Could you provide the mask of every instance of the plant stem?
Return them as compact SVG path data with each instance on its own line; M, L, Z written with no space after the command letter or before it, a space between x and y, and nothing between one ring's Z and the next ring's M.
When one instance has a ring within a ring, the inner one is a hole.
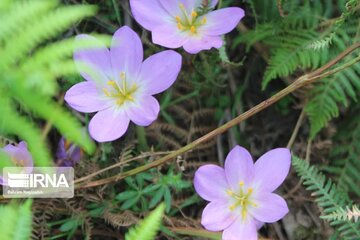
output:
M119 26L120 26L122 25L121 20L119 9L119 7L116 2L115 0L112 0L112 2L116 16Z
M139 144L139 149L142 151L146 151L148 149L148 145L146 137L146 135L144 127L140 126L136 126L136 133Z
M270 106L284 97L298 89L315 81L321 78L323 78L336 73L360 61L360 56L357 57L335 69L325 72L328 69L333 66L342 59L356 49L360 47L360 43L356 43L337 56L337 57L322 67L308 74L303 75L281 91L247 111L223 125L201 137L179 149L157 160L114 176L87 183L83 185L77 185L76 188L86 188L98 186L121 180L129 176L131 176L147 170L161 165L175 158L180 155L192 150L198 146L221 134L236 125Z
M290 139L288 143L286 148L291 149L292 146L295 140L302 123L305 116L305 111L303 108L302 110L296 124Z

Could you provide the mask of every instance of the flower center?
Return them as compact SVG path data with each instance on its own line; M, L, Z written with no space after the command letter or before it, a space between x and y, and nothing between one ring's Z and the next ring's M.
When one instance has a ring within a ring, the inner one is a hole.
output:
M175 19L176 20L178 29L182 31L188 31L192 34L196 34L197 32L198 27L199 27L206 24L207 20L205 16L199 16L198 12L194 11L194 10L190 13L189 14L185 8L185 7L181 2L179 5L181 11L181 15L176 16Z
M13 158L12 159L12 160L16 167L24 167L25 165L25 161L24 160L20 160Z
M104 87L103 90L106 96L111 97L116 99L116 103L119 105L123 105L126 101L134 101L134 97L133 96L136 91L138 88L136 84L132 84L130 87L126 80L126 76L124 72L123 71L120 75L120 84L113 80L108 81L107 83L108 87Z
M227 194L234 198L235 199L235 203L229 207L231 211L233 211L240 206L241 210L242 219L245 219L247 215L248 207L250 206L257 207L257 204L252 201L251 200L251 196L253 192L253 190L252 188L248 188L247 191L243 191L245 190L244 183L242 180L239 184L240 185L240 189L239 193L235 193L231 190L227 190Z

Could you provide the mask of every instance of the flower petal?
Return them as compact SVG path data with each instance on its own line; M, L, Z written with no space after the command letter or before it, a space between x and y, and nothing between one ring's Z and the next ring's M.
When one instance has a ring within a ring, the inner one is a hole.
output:
M81 75L88 81L103 82L112 77L112 71L110 59L110 52L102 42L93 37L89 35L81 34L76 37L75 45L74 58L75 63ZM90 72L91 69L95 72ZM88 46L85 48L82 46Z
M229 227L225 229L222 235L222 240L258 240L257 234L257 230L256 226L255 221L252 220L244 221L239 217L237 220L232 223Z
M141 101L126 108L126 112L131 121L138 125L143 126L148 126L156 119L158 115L160 110L160 106L158 102L154 97L150 96L145 96Z
M130 121L129 118L125 112L117 110L114 108L108 108L108 109L98 112L91 120L89 124L89 131L92 138L99 142L106 142L115 140L119 138L124 135L128 127Z
M163 0L158 0L164 8L165 9L166 9L169 14L174 17L183 14L180 4L182 4L188 14L190 14L193 9L195 9L196 5L199 2L192 0L179 0L175 1Z
M225 8L213 11L207 14L206 15L207 22L203 27L204 31L208 35L216 36L225 34L233 30L237 25L241 19L245 16L244 11L243 9L236 7L228 7L230 8Z
M254 165L253 160L249 152L244 148L240 146L235 146L229 153L226 158L225 163L225 169L226 179L233 191L237 192L240 186L239 183L244 181L245 186L249 186L252 181L254 173Z
M184 44L184 46L183 46L185 51L191 54L195 54L203 50L209 50L213 47L218 49L219 48L222 46L223 42L220 36L208 36L204 35L200 38L197 38L193 37L189 38Z
M262 191L271 192L278 188L282 183L285 179L289 172L291 163L291 154L289 150L285 148L278 148L267 152L258 159L255 163L255 168L254 185L258 188L262 190Z
M15 156L18 150L18 147L13 146L15 145L9 144L5 146L5 148L4 146L2 150L9 155L13 157Z
M277 221L283 218L289 211L286 201L280 196L276 194L263 192L264 193L257 194L257 196L253 198L257 205L257 207L253 207L249 208L251 215L261 222L272 223Z
M170 21L170 16L166 10L163 7L158 0L130 0L130 4L132 13L137 22L146 29L150 31L166 22Z
M257 231L258 230L261 228L263 228L261 227L265 224L264 223L259 221L255 219L254 220L256 227Z
M113 36L110 50L111 62L115 78L119 78L122 71L133 77L137 75L140 69L143 58L143 47L141 41L139 37L131 28L125 26L117 30Z
M31 173L33 168L34 162L33 164L33 159L29 151L28 151L26 142L22 141L16 146L14 146L10 144L6 145L2 150L9 155L13 159L14 163L15 164L19 164L23 165L23 172L27 173Z
M65 159L67 157L65 144L65 140L62 136L58 144L58 147L56 153L56 158L59 159Z
M210 231L219 231L223 230L229 226L235 221L237 217L236 216L229 208L229 203L226 201L214 201L216 202L211 202L207 205L203 211L202 216L201 223L204 227L206 229Z
M226 179L224 169L215 165L209 164L200 167L195 173L194 180L194 186L197 193L204 199L208 201L223 200L227 199L226 190L229 188Z
M139 81L141 81L145 84L146 92L151 95L157 94L169 88L174 82L177 78L181 68L182 60L181 55L174 51L168 50L153 55L146 59L142 65L139 77Z
M169 48L178 48L182 46L184 46L183 45L187 39L187 34L180 32L177 28L176 24L174 23L167 23L169 24L164 24L160 26L155 28L152 32L152 43L160 45Z
M105 109L109 106L109 101L107 101L100 95L104 95L103 93L99 93L99 91L94 82L90 81L85 82L81 82L71 87L66 93L64 98L67 103L74 109L78 111L87 113L99 111Z

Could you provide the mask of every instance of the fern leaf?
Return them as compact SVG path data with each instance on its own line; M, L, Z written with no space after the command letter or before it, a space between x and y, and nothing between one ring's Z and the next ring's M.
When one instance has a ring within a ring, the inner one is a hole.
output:
M360 91L360 77L357 71L360 66L360 64L355 64L355 65L336 74L330 78L320 81L318 85L310 93L310 99L305 108L306 113L308 114L311 126L310 135L311 138L314 138L320 130L326 126L329 121L333 118L338 117L339 113L339 103L346 107L348 106L348 98L351 98L356 101L357 100L357 96L356 92Z
M57 35L62 32L70 26L75 22L85 17L93 15L97 9L93 6L70 6L68 7L61 7L50 13L48 13L40 17L23 27L22 31L18 35L8 39L6 47L1 52L0 50L0 55L4 56L0 62L4 67L11 63L14 63L20 59L27 54L29 50L34 48L40 43Z
M39 96L30 94L26 91L20 91L24 89L21 89L19 85L18 87L13 89L13 94L15 94L24 106L28 107L31 111L36 113L42 117L42 118L46 119L56 126L57 129L69 140L77 143L84 148L87 152L91 152L94 150L94 146L91 140L81 131L79 131L82 127L73 116L63 110L62 108L51 101L42 100Z
M333 184L331 180L327 180L325 176L318 171L314 166L310 166L309 163L294 156L292 160L292 163L298 175L304 180L303 184L307 187L306 189L313 192L312 195L316 197L316 201L318 206L322 208L325 214L330 214L342 207L344 207L348 204L351 203L348 196L343 192L341 192L335 184ZM347 240L351 240L360 239L360 222L356 223L335 219L330 219L330 224L333 226L337 226L337 231L339 231L343 239Z
M1 239L6 240L26 240L30 239L31 232L32 216L31 210L32 200L27 200L23 205L17 206L14 204L0 206L0 225Z
M335 174L335 178L339 187L346 191L354 193L360 198L360 191L359 187L360 183L360 164L359 160L360 152L360 115L358 115L358 109L360 108L355 108L354 115L350 115L349 120L344 122L343 124L339 126L339 130L333 140L335 143L330 156L331 158L331 162L332 174ZM324 168L327 170L329 168Z
M0 132L9 135L16 135L27 142L36 165L41 166L49 166L53 164L47 147L37 126L27 117L19 114L18 103L27 108L24 112L30 114L34 113L56 126L62 134L84 148L88 153L94 149L94 144L90 141L89 137L85 136L81 129L81 125L51 99L57 89L56 78L61 76L75 72L74 62L69 60L73 47L71 43L72 39L46 46L36 51L40 44L44 45L44 41L54 37L84 17L94 14L96 7L88 5L60 6L58 0L40 1L30 1L21 0L17 1L10 1L0 7L0 19L2 23L0 27L0 39L2 43L0 47L0 97Z
M326 59L323 56L327 56L326 49L320 54L311 50L307 49L308 44L318 37L318 33L314 31L304 30L299 30L297 31L288 31L286 37L278 37L276 47L273 48L272 52L272 56L269 61L269 65L266 70L262 84L262 88L265 89L270 82L275 78L288 76L295 72L299 67L306 69L314 69L318 67L324 63ZM280 40L281 44L278 44Z
M125 239L128 240L151 240L155 239L156 233L160 227L163 214L165 209L165 205L164 204L160 204L155 210L134 228L130 229L128 233L126 234Z
M0 26L0 40L1 40L19 33L23 29L18 27L23 26L30 23L28 22L52 9L57 5L57 1L53 0L48 0L46 1L17 1L12 3L10 8L0 14L0 20L2 24Z
M10 134L16 134L22 139L26 141L28 145L34 159L36 165L44 167L53 165L49 152L44 144L42 139L41 134L37 128L29 120L24 117L19 115L15 110L13 110L9 103L0 98L0 112L3 114L0 119L0 132Z
M340 221L352 221L357 222L360 217L360 210L358 206L354 205L353 205L351 209L348 205L344 208L339 208L332 213L322 217L323 219L335 221L337 220Z

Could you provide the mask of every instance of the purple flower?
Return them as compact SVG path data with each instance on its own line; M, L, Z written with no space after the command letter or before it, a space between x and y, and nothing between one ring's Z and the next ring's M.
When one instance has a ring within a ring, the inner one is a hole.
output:
M14 165L13 167L19 167L19 173L31 173L33 169L33 161L32 157L27 148L27 146L26 142L22 141L16 146L9 144L2 148L0 151L2 151L9 155ZM7 185L7 180L4 178L0 177L0 185Z
M99 47L89 49L77 49L74 54L74 59L79 69L80 73L87 81L82 82L75 85L67 91L65 98L66 102L73 108L78 111L87 113L98 112L91 120L89 124L89 131L91 136L99 142L105 142L117 139L124 135L128 127L130 120L136 124L142 126L148 126L157 118L160 108L159 103L152 95L157 94L167 89L173 84L177 77L181 67L182 59L181 55L173 51L164 51L151 56L143 62L143 48L140 39L136 33L128 27L124 26L115 33L112 40L110 51L103 44L93 37L86 35L81 35L76 38L79 40L90 42ZM86 64L92 72L84 71L83 64Z
M257 239L257 230L265 223L270 223L278 221L286 215L289 211L286 203L284 199L278 195L271 192L279 187L286 177L289 171L291 163L291 155L289 150L285 148L277 148L266 153L257 160L254 164L251 156L247 150L237 145L227 156L224 169L215 165L206 165L199 168L195 174L194 184L196 192L204 199L210 202L203 211L201 223L207 230L214 231L223 231L222 240L236 240L240 239L253 240Z
M223 43L221 35L228 33L234 29L239 22L244 16L243 9L236 7L225 8L213 11L205 12L201 9L203 1L199 0L130 0L131 8L133 14L137 22L152 33L152 41L156 44L170 48L178 48L182 46L189 53L194 54L204 50L208 50L213 47L220 48ZM212 0L209 7L213 9L219 0Z
M58 147L56 154L57 160L57 165L63 167L69 167L73 166L81 160L82 151L81 151L80 147L77 146L72 143L71 143L64 138L62 137L59 142Z

